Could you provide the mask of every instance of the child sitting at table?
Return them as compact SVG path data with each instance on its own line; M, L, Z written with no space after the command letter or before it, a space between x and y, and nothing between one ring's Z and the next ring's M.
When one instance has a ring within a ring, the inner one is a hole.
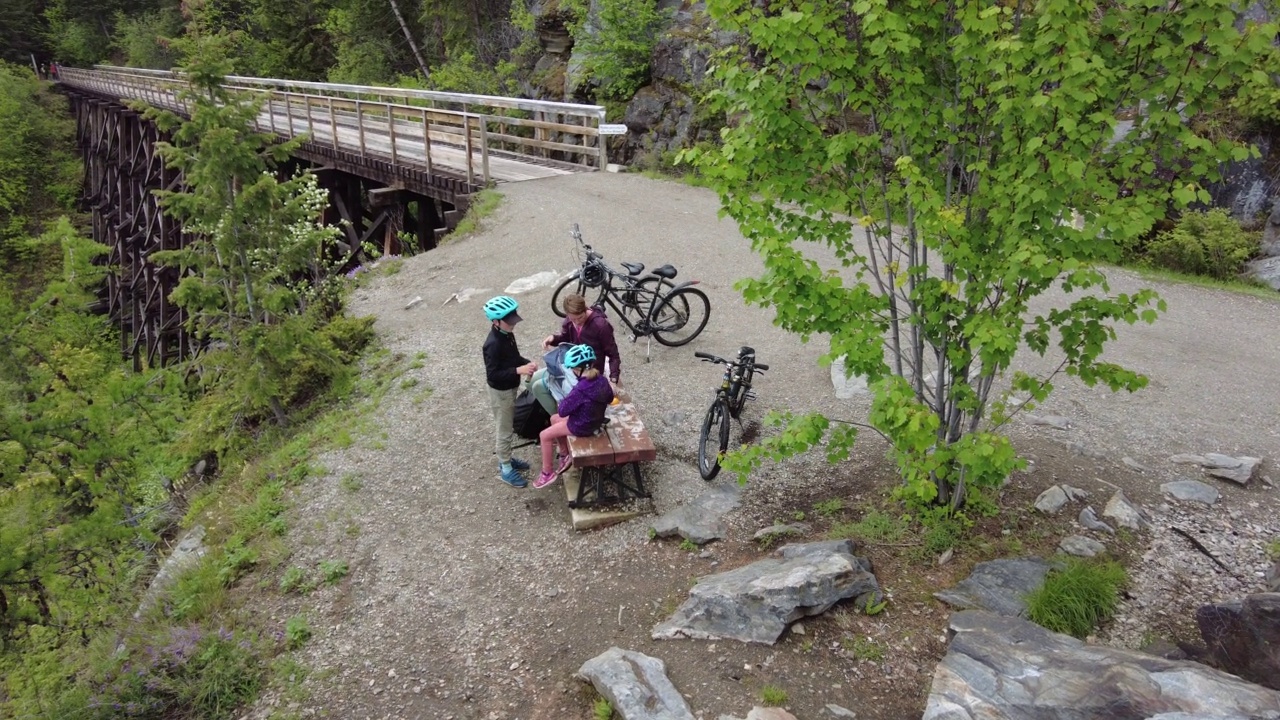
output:
M596 360L596 353L589 345L579 344L569 349L565 356L564 367L578 377L578 382L559 405L557 414L552 416L550 425L539 434L542 453L542 471L532 485L536 490L550 484L572 464L567 438L571 435L581 437L593 435L604 424L605 410L614 398L612 386L591 363ZM561 457L558 467L554 465L553 450L558 447Z

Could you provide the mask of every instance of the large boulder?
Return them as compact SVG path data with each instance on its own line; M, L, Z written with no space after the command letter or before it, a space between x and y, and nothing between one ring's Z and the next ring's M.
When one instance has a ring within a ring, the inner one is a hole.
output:
M923 720L1082 720L1089 717L1113 720L1146 720L1155 716L1169 718L1280 718L1280 694L1194 662L1169 660L1140 652L1086 644L1074 638L1049 631L1028 621L975 610L956 613L950 619L951 645L934 675Z
M1280 691L1280 593L1271 592L1251 595L1243 599L1201 606L1196 613L1196 622L1214 660L1220 667L1241 677Z
M655 537L664 538L678 535L694 543L701 545L723 537L728 532L722 516L739 505L741 493L740 485L734 483L711 486L691 502L659 517L650 526Z
M853 597L861 607L880 601L882 594L868 562L853 555L853 543L846 541L786 545L770 557L740 568L702 578L690 591L689 597L671 617L654 627L652 634L653 639L693 638L698 639L730 639L768 644L774 643L790 623L805 616L819 614L841 600Z

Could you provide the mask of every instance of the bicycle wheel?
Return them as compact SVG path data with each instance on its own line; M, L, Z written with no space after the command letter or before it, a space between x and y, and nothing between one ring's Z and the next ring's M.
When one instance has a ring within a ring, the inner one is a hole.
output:
M672 347L682 346L697 337L705 327L709 319L710 309L709 299L702 291L690 286L686 286L675 290L661 299L650 315L649 320L654 338L661 344Z
M655 276L650 276L637 280L628 280L629 286L616 292L614 296L618 301L622 312L628 319L633 327L641 327L650 308L656 305L655 298L675 287L669 280Z
M589 287L581 278L581 271L577 271L560 283L553 293L551 300L553 313L560 318L565 318L563 307L563 298L569 294L577 294L583 296L589 306L599 303L604 291L604 285L595 288Z
M730 424L727 403L723 397L717 396L707 411L700 430L698 454L699 471L702 478L707 481L714 479L720 470L720 459L728 447Z

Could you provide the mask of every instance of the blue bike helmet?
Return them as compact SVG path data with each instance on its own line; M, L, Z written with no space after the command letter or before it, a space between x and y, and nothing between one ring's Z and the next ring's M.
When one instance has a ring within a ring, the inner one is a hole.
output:
M568 369L574 369L586 365L595 361L597 357L593 348L588 345L580 344L571 347L565 354L564 363L564 367Z
M517 301L511 297L507 296L497 296L485 303L484 310L487 318L491 321L507 319L509 323L513 324L521 319L516 312L518 305Z

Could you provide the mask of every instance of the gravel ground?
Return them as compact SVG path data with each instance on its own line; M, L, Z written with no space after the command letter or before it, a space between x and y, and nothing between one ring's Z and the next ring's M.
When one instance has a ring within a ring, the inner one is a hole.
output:
M346 558L352 569L346 581L276 607L280 620L302 611L316 633L298 656L312 669L302 696L269 691L250 716L280 712L338 718L589 718L589 695L570 677L582 662L615 644L662 657L673 680L701 716L745 715L765 682L784 682L799 718L816 718L825 703L839 703L867 717L897 717L920 706L932 667L922 661L943 651L936 634L945 612L923 601L887 615L908 663L870 668L840 652L808 656L795 644L773 648L648 639L648 630L680 601L692 578L757 557L748 536L789 498L873 496L884 475L883 447L868 438L848 463L833 469L810 457L766 469L751 480L743 510L729 518L735 536L704 557L648 539L645 518L587 534L571 531L562 488L514 490L498 481L479 348L488 329L479 304L517 279L545 271L567 272L576 266L568 228L578 222L586 239L610 261L671 262L712 297L711 324L691 346L674 348L629 344L620 330L624 383L647 422L660 456L644 470L658 513L679 506L704 488L695 468L696 427L720 373L692 358L694 349L727 355L747 343L774 369L757 381L756 416L771 408L817 410L852 419L865 418L867 399L835 400L819 337L807 344L773 326L767 310L746 306L731 285L762 267L730 220L717 220L718 201L710 191L630 175L590 174L503 186L503 204L476 234L406 261L402 270L355 292L351 313L375 316L383 343L406 358L425 352L425 364L404 374L419 384L389 393L356 444L318 459L329 474L309 481L297 498L290 564L310 567L325 559ZM1107 358L1150 375L1150 388L1133 395L1114 395L1064 377L1041 413L1067 416L1074 426L1066 432L1020 422L1011 429L1018 447L1035 459L1035 470L1017 478L1031 495L1059 480L1091 489L1099 512L1108 486L1120 486L1158 517L1112 642L1138 645L1157 621L1201 602L1260 588L1265 543L1280 536L1276 492L1257 480L1246 489L1211 480L1225 496L1212 510L1163 505L1158 483L1199 473L1166 461L1175 452L1218 452L1266 457L1261 473L1272 476L1280 450L1280 394L1273 377L1280 364L1280 302L1179 285L1156 284L1170 310L1155 326L1123 327ZM527 357L557 324L549 309L551 287L518 295L525 320L516 333ZM1229 577L1165 528L1174 523L1193 524L1238 572ZM1144 285L1132 272L1109 272L1114 292L1129 292ZM1024 370L1045 371L1059 358L1027 358ZM480 290L470 301L445 302L466 288ZM1150 468L1139 473L1120 464L1125 456ZM538 468L535 447L518 452Z

